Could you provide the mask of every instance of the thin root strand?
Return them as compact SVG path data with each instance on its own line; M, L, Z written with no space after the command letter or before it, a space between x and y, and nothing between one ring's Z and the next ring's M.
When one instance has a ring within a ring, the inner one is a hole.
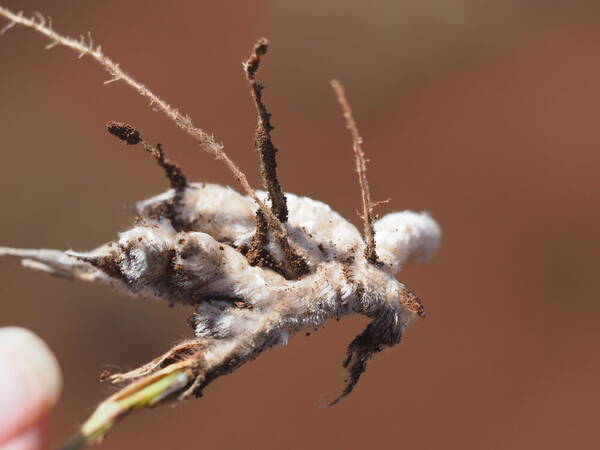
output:
M373 204L371 200L369 183L366 174L366 160L364 152L361 145L363 141L360 135L342 84L336 80L332 80L331 84L333 88L345 119L347 128L350 132L352 137L355 160L356 171L358 175L361 192L363 211L361 215L363 222L365 245L365 257L370 264L379 264L378 256L376 252L375 233L373 222Z
M271 132L274 128L270 121L271 115L268 111L262 98L262 91L264 87L255 77L260 65L261 57L267 53L269 43L267 39L261 37L254 46L252 54L243 66L246 74L250 89L251 95L258 113L258 118L254 143L260 155L261 169L261 174L263 181L264 188L268 191L271 202L271 209L276 217L284 224L288 218L288 211L286 198L277 176L277 163L276 161L277 149L272 142Z

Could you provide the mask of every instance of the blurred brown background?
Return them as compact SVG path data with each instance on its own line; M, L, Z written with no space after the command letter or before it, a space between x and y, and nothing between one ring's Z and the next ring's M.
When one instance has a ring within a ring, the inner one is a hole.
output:
M429 317L409 330L403 345L376 356L355 393L333 409L319 409L319 399L342 388L344 346L365 326L362 317L344 320L308 337L299 334L286 349L278 348L209 387L202 399L133 416L110 433L104 448L317 449L403 448L408 449L593 449L600 443L597 430L599 393L597 266L600 243L598 168L600 161L600 9L594 1L457 0L349 1L292 2L288 1L3 1L6 7L53 16L55 28L71 36L91 30L98 44L127 70L216 136L258 186L257 163L252 144L255 115L240 65L257 36L268 36L273 43L260 74L276 128L274 139L280 150L280 173L285 190L321 199L358 224L359 195L349 139L328 81L335 76L344 82L365 141L375 199L393 198L380 212L402 209L429 210L444 227L442 252L428 265L406 267L400 278L424 299ZM45 39L29 30L16 28L0 38L1 202L0 245L88 249L111 239L132 222L123 206L167 189L167 182L148 156L120 145L103 130L108 119L133 122L150 141L160 141L193 180L236 185L223 166L198 150L191 140L123 84L102 85L108 76L93 62L62 48L44 51ZM14 260L0 260L0 324L27 326L41 335L56 352L65 373L64 395L53 417L50 444L58 446L111 390L96 380L103 368L134 368L189 334L186 309L127 298L102 287L71 283L22 270Z

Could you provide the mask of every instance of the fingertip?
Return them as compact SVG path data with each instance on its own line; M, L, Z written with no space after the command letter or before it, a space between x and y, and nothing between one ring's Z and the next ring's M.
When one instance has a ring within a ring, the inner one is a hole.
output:
M56 403L60 394L62 379L59 366L54 356L48 347L37 335L26 329L15 327L0 328L0 399L0 445L4 444L42 420L47 413Z

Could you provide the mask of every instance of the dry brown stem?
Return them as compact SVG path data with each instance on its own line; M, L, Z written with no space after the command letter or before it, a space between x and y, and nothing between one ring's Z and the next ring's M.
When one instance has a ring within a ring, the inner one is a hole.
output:
M346 97L344 89L340 82L332 79L331 84L335 92L338 101L341 107L346 123L347 128L350 132L352 138L355 157L355 164L358 175L361 192L363 210L362 215L364 232L365 248L365 257L370 263L375 264L379 263L376 251L375 234L373 223L373 205L371 201L370 190L366 174L366 159L361 145L363 142L362 138L359 134L356 123L353 117L350 105Z
M261 58L268 50L269 43L267 39L261 38L255 44L251 55L247 61L243 65L249 84L251 95L258 113L258 119L254 143L260 155L261 167L261 172L264 188L268 191L271 202L271 208L276 217L284 224L288 218L288 212L286 198L283 192L277 176L277 164L276 159L277 149L272 142L271 132L274 128L270 121L271 115L267 110L262 98L262 91L264 87L255 77L260 65Z

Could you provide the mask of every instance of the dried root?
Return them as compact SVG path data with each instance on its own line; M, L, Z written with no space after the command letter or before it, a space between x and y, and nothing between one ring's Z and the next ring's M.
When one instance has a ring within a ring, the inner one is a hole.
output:
M376 264L379 262L376 250L375 237L375 231L373 225L373 205L371 201L369 184L366 175L366 159L361 145L363 141L359 134L357 126L352 114L352 110L346 97L344 89L340 82L332 79L331 84L334 90L346 121L347 127L351 134L353 143L353 148L355 155L355 164L359 179L363 210L362 215L364 231L365 247L364 253L367 260L372 264Z
M244 64L244 68L250 87L250 91L258 113L258 120L255 138L255 145L260 155L261 169L261 174L265 190L269 193L269 197L271 201L271 208L275 216L284 224L288 218L288 210L285 196L278 179L276 170L277 166L276 158L277 150L272 143L271 132L273 128L270 121L271 115L267 110L262 99L262 91L264 87L255 77L260 65L261 57L266 54L269 44L267 39L261 37L254 46L253 52L249 58Z
M109 121L106 126L108 132L115 136L127 145L132 145L141 144L145 150L153 156L158 164L164 171L174 191L173 199L165 205L164 211L160 212L170 221L176 230L181 230L186 226L181 217L181 212L183 199L188 183L180 167L166 158L161 144L158 144L154 147L142 139L138 130L128 124L119 122Z
M262 98L263 85L256 80L256 74L259 68L262 56L266 54L269 44L267 39L261 37L254 46L252 54L243 66L250 86L250 91L258 113L258 119L254 143L260 156L261 175L265 189L268 193L271 203L271 209L274 215L284 224L288 219L288 210L286 198L277 176L277 166L276 157L277 151L272 142L271 132L273 128L270 121L271 115L267 110ZM251 264L279 270L288 278L293 279L306 275L309 271L309 267L305 259L290 244L288 238L271 225L260 209L256 215L256 231L251 243L251 247L247 255ZM273 232L286 262L285 266L277 269L273 262L273 257L267 249L269 229Z

